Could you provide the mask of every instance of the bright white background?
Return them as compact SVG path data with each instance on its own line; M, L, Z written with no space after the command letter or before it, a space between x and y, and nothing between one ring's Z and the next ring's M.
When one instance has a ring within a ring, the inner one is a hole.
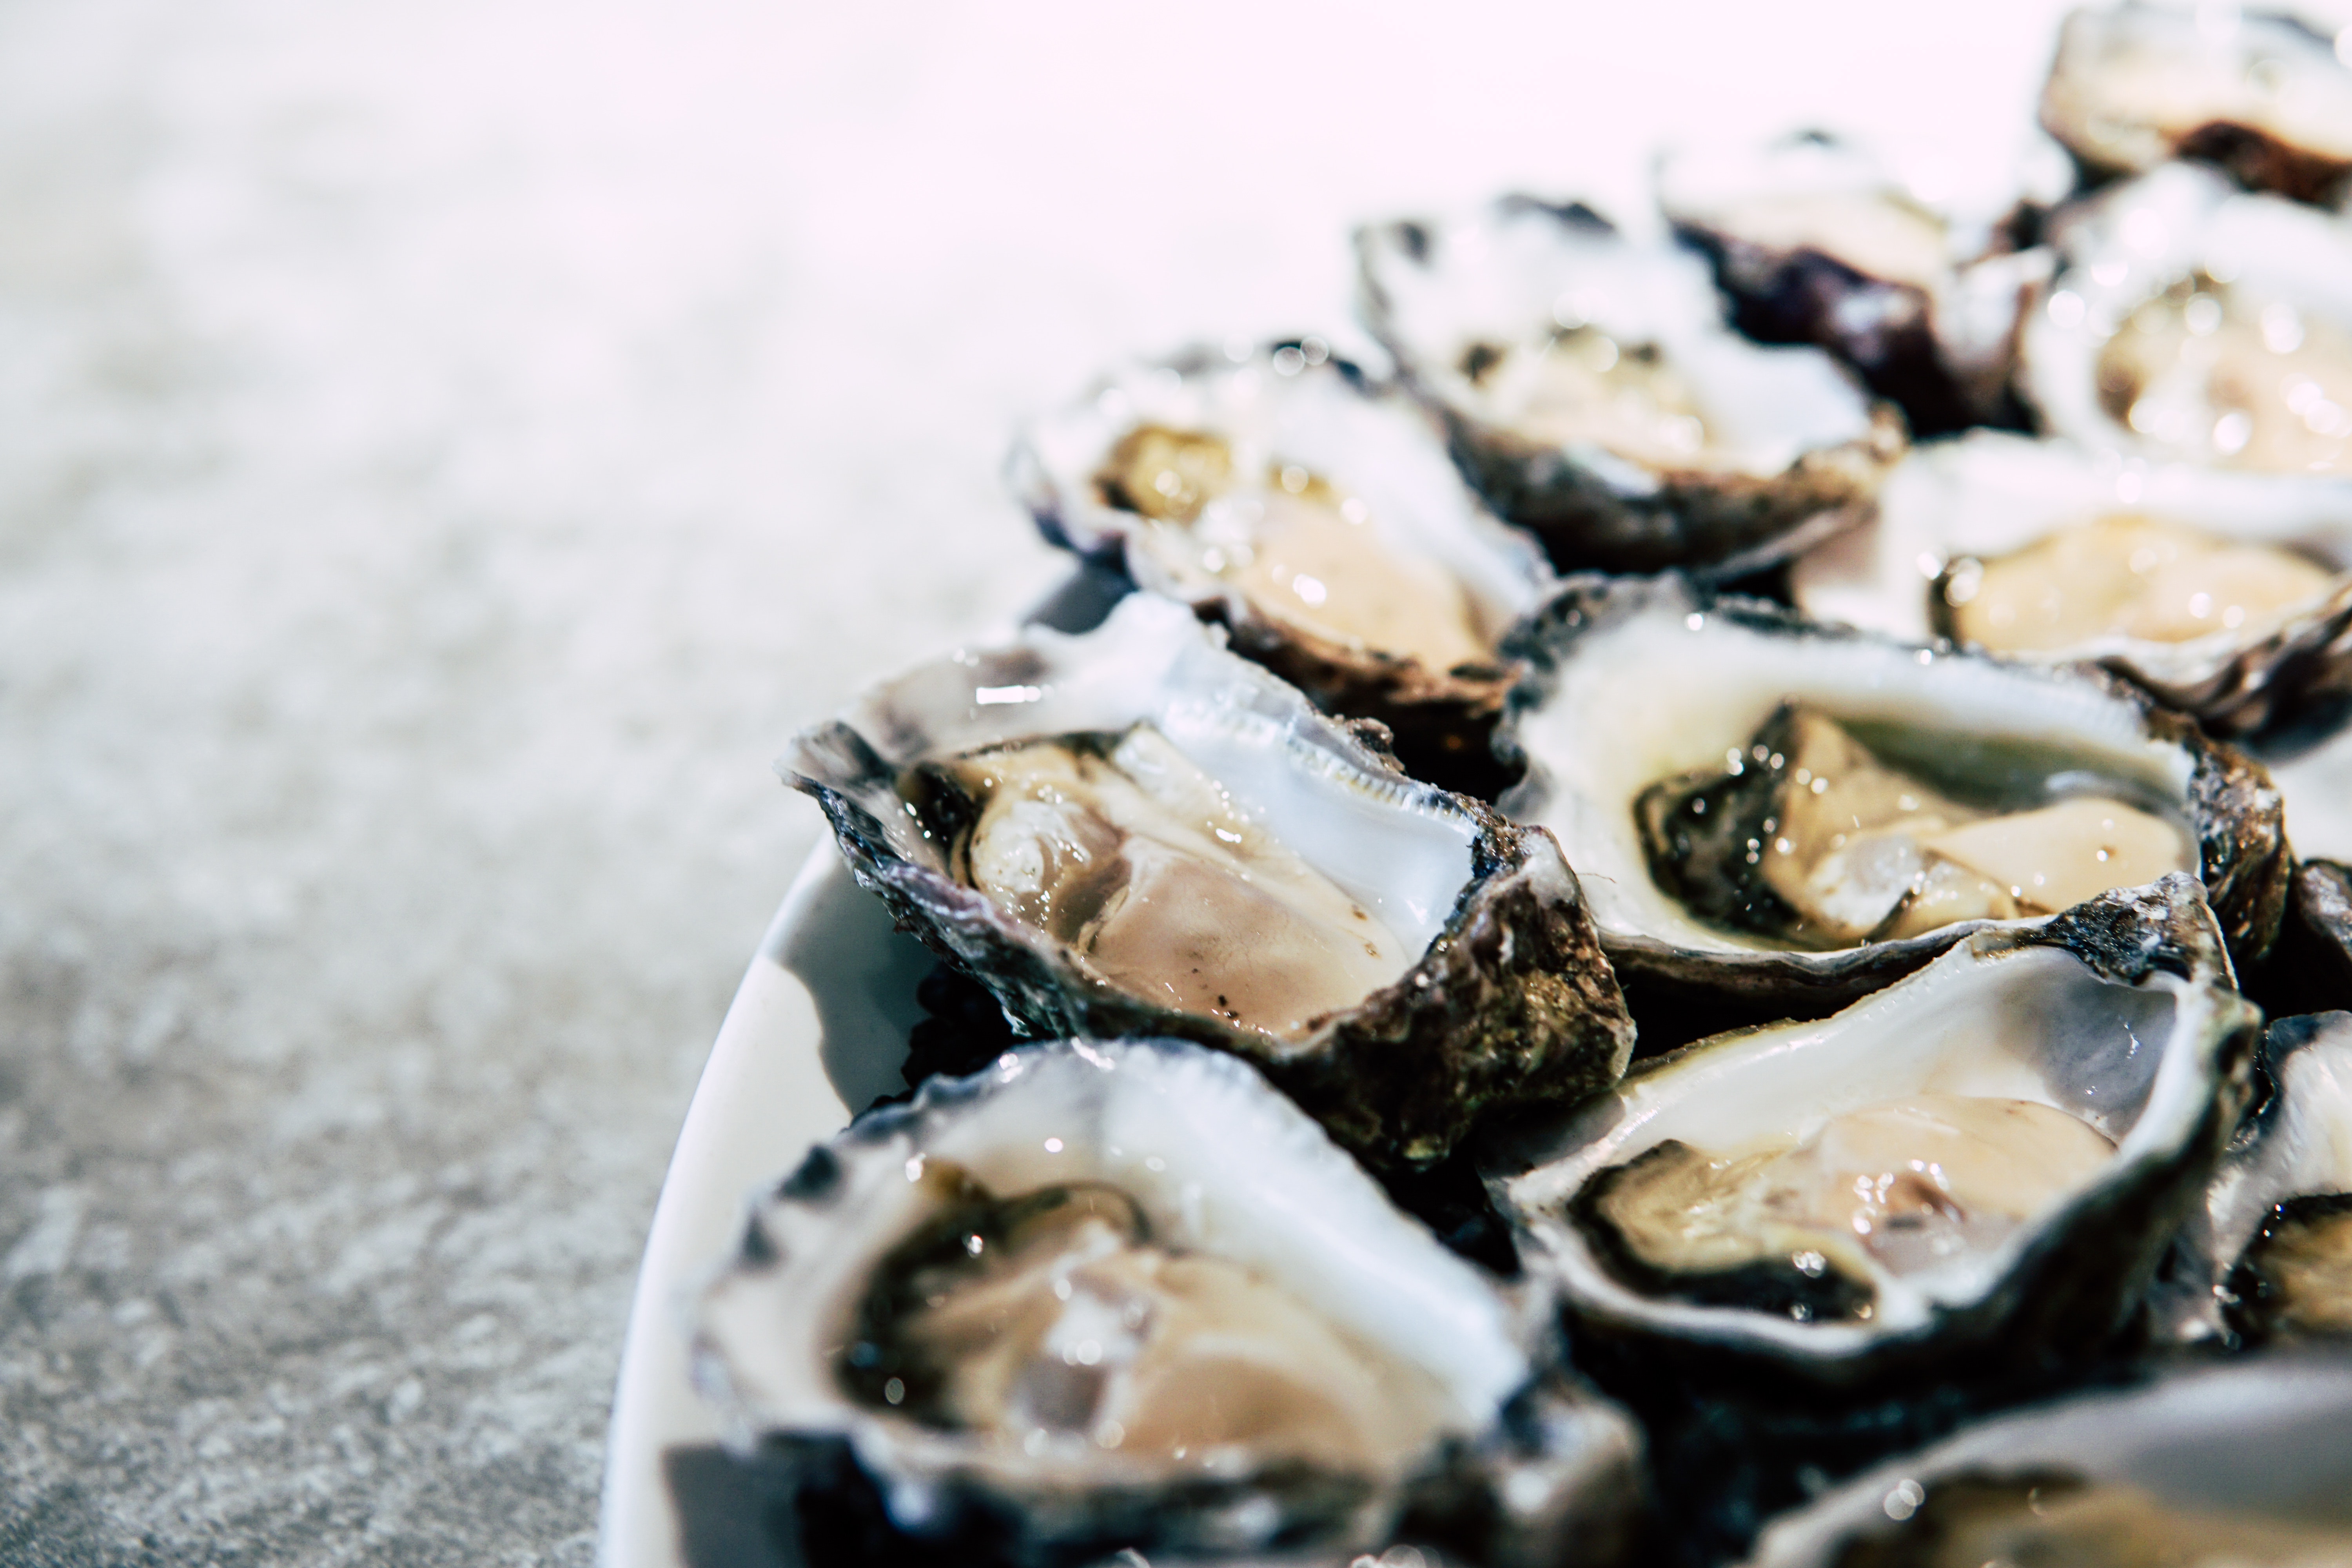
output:
M2023 132L2057 9L2045 4L1527 5L840 5L527 0L0 0L0 1556L92 1563L131 1549L257 1562L583 1562L632 1266L692 1077L741 965L818 820L768 772L782 742L877 672L949 647L1042 595L1059 568L999 491L995 471L1015 419L1068 395L1109 357L1200 337L1345 329L1353 222L1526 186L1637 212L1650 151L1664 140L1839 124L1996 157Z

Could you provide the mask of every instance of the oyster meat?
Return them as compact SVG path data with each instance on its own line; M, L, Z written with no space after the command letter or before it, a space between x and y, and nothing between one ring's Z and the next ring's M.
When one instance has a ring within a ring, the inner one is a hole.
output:
M2021 310L2052 269L2047 249L2020 243L2037 208L2063 189L2027 191L2023 181L1961 182L1944 160L1905 163L1824 132L1805 132L1765 145L1689 149L1663 158L1657 176L1659 204L1678 236L1707 256L1742 331L1762 342L1813 343L1840 357L1878 395L1901 405L1916 436L1936 434L1989 421L2012 424L2020 417L2007 386Z
M1551 574L1536 543L1492 517L1449 464L1440 435L1411 401L1375 390L1318 340L1306 339L1234 357L1204 349L1113 374L1078 403L1027 430L1008 465L1014 487L1050 538L1093 559L1115 554L1141 586L1183 601L1231 627L1234 647L1304 689L1327 710L1389 724L1400 756L1417 776L1486 785L1487 736L1510 679L1495 649L1501 632L1542 596Z
M2294 18L2218 5L2175 6L2128 3L2074 10L2063 24L2057 55L2042 97L2041 121L2095 178L2144 173L2175 158L2214 163L2246 184L2305 201L2331 202L2341 195L2352 166L2352 76L2333 43Z
M1871 400L1819 349L1757 346L1728 329L1703 261L1678 247L1630 240L1589 208L1510 197L1472 219L1444 224L1402 221L1360 233L1365 315L1410 388L1444 419L1457 460L1498 511L1538 535L1557 564L1626 571L1680 565L1732 574L1764 566L1861 520L1883 473L1905 446L1900 416Z
M1516 697L1502 738L1525 752L1530 774L1502 804L1514 816L1549 827L1582 872L1603 945L1634 994L1703 1000L1739 1019L1817 1016L1925 963L1980 922L2041 918L2105 889L2185 869L2203 877L2232 952L2250 961L2266 952L2278 928L2288 871L2277 798L2259 767L2116 681L2077 668L2039 668L1828 629L1757 601L1709 597L1679 578L1571 581L1517 643L1538 671Z
M1822 950L1922 935L1959 921L2047 915L2116 885L2136 885L2194 868L2194 847L2178 824L2081 778L2072 758L2000 760L1972 776L2024 784L2019 795L1972 805L1939 791L1926 772L1889 762L1863 739L1875 730L1887 744L1926 749L1911 733L1843 724L1816 706L1790 702L1779 708L1736 759L1649 786L1634 804L1654 880L1717 925Z
M1980 432L1916 448L1885 487L1877 520L1811 552L1790 569L1794 602L1812 616L1920 642L1941 637L2006 657L2042 662L2097 661L2198 717L2210 733L2244 735L2294 718L2352 678L2352 504L2328 489L2273 483L2269 477L2185 463L2130 464L2065 442Z
M1239 1060L1180 1041L1066 1042L1011 1052L970 1079L932 1079L909 1105L871 1110L755 1201L740 1249L702 1295L694 1352L698 1383L726 1414L737 1450L782 1450L822 1476L824 1455L842 1455L905 1534L1023 1563L1085 1561L1091 1554L1375 1548L1404 1528L1486 1563L1550 1563L1571 1537L1611 1550L1640 1497L1631 1423L1547 1367L1541 1321L1405 1216L1305 1117Z
M2352 1559L2352 1364L2293 1356L2261 1356L2168 1372L2126 1390L2098 1392L1982 1422L1937 1445L1874 1468L1767 1527L1748 1561L1748 1568L1982 1568L1983 1563L2068 1564L2072 1568L2329 1568Z
M2099 1347L2126 1323L2180 1219L2192 1210L2248 1098L2258 1011L2236 994L2217 930L2192 879L2176 874L2147 888L2105 894L2035 929L1980 930L1923 970L1829 1019L1734 1032L1640 1064L1613 1090L1494 1155L1489 1183L1583 1330L1708 1372L1869 1389L1966 1357L1976 1370Z
M1434 1163L1488 1109L1588 1093L1622 1071L1633 1030L1567 865L1546 835L1515 826L1475 801L1415 783L1271 674L1231 654L1180 605L1137 594L1094 632L1073 637L1034 627L1013 647L959 656L882 686L844 718L801 737L788 763L793 781L823 804L854 868L908 926L983 983L1027 1033L1175 1034L1238 1053L1257 1063L1357 1153L1383 1169Z

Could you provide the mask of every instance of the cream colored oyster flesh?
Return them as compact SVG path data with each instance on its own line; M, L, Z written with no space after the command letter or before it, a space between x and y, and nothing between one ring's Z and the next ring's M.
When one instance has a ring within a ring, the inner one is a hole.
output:
M2274 546L2230 541L2176 523L2132 514L2114 514L2055 532L2010 555L1955 564L1943 585L1953 636L2001 653L2060 650L2112 634L2152 641L2183 642L2220 632L2255 632L2330 591L2334 574L2298 553Z
M1589 444L1644 466L1659 469L1738 466L1734 455L1715 450L1698 393L1656 343L1622 341L1590 324L1563 329L1539 342L1500 348L1480 344L1462 367L1470 381L1513 427L1532 437L1561 446Z
M1612 1231L1617 1246L1663 1278L1670 1294L1674 1279L1771 1263L1816 1280L1832 1270L1858 1287L1841 1298L1845 1314L1866 1321L1874 1313L1867 1283L1874 1271L1905 1277L1990 1251L2024 1223L2086 1183L2115 1152L2111 1141L2074 1116L2034 1101L1921 1091L1832 1117L1810 1135L1730 1152L1701 1151L1672 1139L1593 1178L1587 1221ZM1806 1321L1820 1309L1801 1303L1791 1309Z
M2352 336L2333 322L2280 301L2258 300L2200 274L2139 305L2100 349L2095 371L2100 399L2106 412L2170 458L2280 473L2341 474L2352 468Z
M1729 753L1724 769L1662 781L1644 791L1634 807L1653 876L1703 920L1818 950L1916 936L1958 921L2049 914L2119 886L2136 886L2197 865L2189 837L2175 824L2107 794L2086 791L2007 806L1967 804L1880 756L1837 720L1811 706L1791 703L1776 711L1748 746Z
M1872 1544L1866 1558L1849 1555L1841 1562L1867 1563L1874 1568L1986 1568L1990 1564L2078 1568L2340 1568L2352 1559L2352 1531L2341 1523L2182 1506L2128 1484L2087 1482L2053 1471L2020 1478L1958 1477L1927 1488L1901 1534Z
M1138 514L1206 575L1227 583L1264 616L1314 635L1356 647L1409 656L1437 670L1491 660L1494 649L1480 632L1468 594L1454 573L1381 538L1365 500L1344 493L1304 466L1276 462L1263 475L1238 470L1230 443L1213 434L1145 425L1120 438L1094 480L1108 503Z
M951 857L957 875L1022 921L1055 938L1106 983L1161 1005L1213 1016L1280 1039L1302 1037L1320 1016L1355 1005L1403 975L1419 956L1380 919L1268 833L1223 787L1147 724L1116 737L1077 737L1023 742L932 765L977 805L977 816Z
M1729 204L1710 216L1711 226L1747 243L1775 251L1810 249L1833 258L1866 278L1909 286L1931 295L1946 288L1952 268L1950 237L1944 222L1927 209L1887 191L1855 188L1782 193Z
M1433 1375L1385 1355L1243 1263L1158 1244L1138 1204L1114 1185L1081 1182L1002 1199L947 1162L929 1162L919 1178L939 1190L942 1211L879 1263L840 1356L839 1372L853 1395L942 1428L974 1433L1041 1459L1108 1451L1161 1471L1242 1472L1291 1461L1332 1473L1384 1477L1426 1448L1448 1421L1449 1397Z

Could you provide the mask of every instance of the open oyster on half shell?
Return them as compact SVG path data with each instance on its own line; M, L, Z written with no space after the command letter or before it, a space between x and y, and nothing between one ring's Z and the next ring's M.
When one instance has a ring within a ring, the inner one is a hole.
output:
M1633 240L1589 208L1511 196L1464 221L1385 223L1358 234L1365 316L1410 388L1443 417L1457 461L1503 516L1535 531L1559 566L1646 572L1674 565L1735 574L1767 565L1863 518L1880 477L1906 443L1899 415L1870 399L1843 369L1814 347L1760 347L1730 330L1703 260L1675 245Z
M2009 181L1998 194L1962 185L1946 161L1910 166L1848 139L1815 130L1758 145L1694 147L1662 158L1656 176L1659 205L1679 237L1708 257L1740 331L1764 342L1817 344L1853 368L1874 392L1901 406L1916 437L2018 418L2008 384L2021 312L2052 269L2049 251L2022 242L2032 213L2063 190L2032 191Z
M2116 454L1987 431L1916 447L1883 489L1875 522L1824 544L1791 567L1795 604L1811 616L1917 642L1944 638L2003 657L2040 662L2097 661L2197 717L2210 734L2243 735L2306 708L2352 681L2352 497L2334 489L2277 484L2268 476L2184 463L2127 464Z
M1640 1064L1615 1088L1497 1159L1489 1177L1498 1202L1525 1233L1528 1268L1555 1275L1581 1333L1642 1343L1672 1362L1857 1389L1969 1358L1973 1372L2097 1349L2126 1324L2179 1225L2191 1214L2248 1098L2259 1011L2236 994L2218 930L2193 879L2175 875L2147 888L2105 894L2035 929L1977 931L1923 970L1828 1019L1728 1033Z
M972 1078L930 1079L910 1104L869 1110L754 1203L739 1248L700 1298L695 1344L696 1382L725 1414L738 1452L781 1449L823 1475L826 1457L845 1454L899 1532L967 1549L972 1562L1068 1564L1123 1552L1175 1554L1379 1547L1403 1531L1496 1565L1616 1561L1641 1496L1638 1434L1626 1418L1548 1368L1542 1320L1407 1217L1307 1119L1238 1059L1177 1041L1062 1042L1010 1052Z
M2296 19L2230 5L2168 5L2127 3L2074 10L2066 20L2041 104L2042 124L2071 150L2092 178L2141 174L2176 158L2214 163L2247 185L2305 201L2329 202L2341 197L2352 168L2352 76L2334 42Z
M2234 1343L2308 1338L2352 1339L2352 1011L2284 1017L2268 1026L2260 1059L2268 1093L2238 1132L2208 1192L2203 1210L2184 1232L2164 1281L2152 1298L2160 1333L2185 1342L2223 1339Z
M2264 504L2263 511L2345 512L2352 497L2352 223L2276 197L2244 194L2211 170L2174 163L2067 209L2050 227L2062 267L2041 307L2030 314L2021 342L2021 386L2051 433L2130 458L2221 467L2305 494Z
M2091 1393L1977 1425L1937 1445L1874 1468L1768 1527L1748 1561L1748 1568L1981 1568L1988 1563L2104 1568L2333 1568L2352 1560L2352 1362L2304 1355L2263 1355L2168 1373L2133 1389Z
M1569 868L1549 836L1512 825L1478 802L1418 783L1265 669L1230 653L1182 605L1136 594L1093 633L1072 637L1032 627L1013 646L952 657L877 687L838 721L800 736L783 766L824 808L855 875L933 949L971 971L1027 1035L1178 1035L1247 1057L1360 1157L1384 1169L1433 1164L1490 1108L1573 1098L1614 1080L1631 1052L1633 1028Z
M1008 464L1013 485L1049 538L1093 560L1116 555L1138 583L1228 626L1234 647L1297 684L1328 711L1388 724L1400 758L1414 775L1489 795L1495 786L1488 738L1512 677L1496 651L1500 634L1543 596L1552 575L1535 541L1493 518L1454 468L1424 411L1399 395L1379 392L1311 338L1234 356L1207 349L1117 371L1067 409L1028 428Z
M1979 924L2039 920L2113 887L2142 885L2173 870L2201 876L2229 948L2242 963L2259 959L2277 934L2289 870L2278 798L2260 766L2112 677L2076 667L2037 668L1825 627L1769 603L1709 595L1671 574L1654 580L1575 578L1514 640L1537 671L1515 697L1498 742L1524 752L1529 775L1502 804L1517 819L1549 826L1579 868L1601 942L1631 995L1713 1005L1727 1021L1820 1016L1919 966Z

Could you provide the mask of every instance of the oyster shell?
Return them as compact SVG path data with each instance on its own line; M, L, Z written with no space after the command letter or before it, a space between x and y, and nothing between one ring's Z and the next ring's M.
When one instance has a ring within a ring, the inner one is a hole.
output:
M909 1104L870 1110L754 1201L740 1247L700 1298L693 1358L698 1384L724 1412L732 1447L793 1456L814 1474L845 1451L900 1532L1013 1563L1071 1563L1125 1550L1202 1553L1378 1546L1403 1526L1496 1563L1555 1562L1565 1540L1620 1541L1639 1498L1637 1435L1623 1416L1544 1368L1540 1321L1408 1218L1307 1118L1237 1059L1174 1040L1059 1043L1013 1051L970 1079L931 1079Z
M2078 9L2067 17L2040 107L2042 126L2072 151L2092 178L2144 173L2175 158L2212 163L2249 186L2310 202L2331 202L2342 195L2352 166L2352 78L2331 42L2292 17L2243 11L2235 5L2183 7L2126 4Z
M1767 1527L1748 1562L1750 1568L1978 1568L1986 1562L2094 1565L2163 1563L2187 1568L2335 1564L2352 1558L2352 1363L2275 1354L2171 1373L2130 1391L2093 1393L1979 1425L1925 1450L1879 1466Z
M1795 604L1811 616L1916 642L1946 637L2006 657L2042 662L2097 661L2197 717L2210 734L2243 735L2305 709L2352 679L2352 498L2241 472L2178 463L2133 465L2063 442L1981 432L1916 448L1882 489L1876 521L1811 551L1790 569Z
M1138 583L1228 626L1234 647L1297 684L1328 711L1388 724L1400 758L1415 775L1492 795L1490 731L1512 678L1495 650L1501 633L1541 597L1552 575L1535 542L1493 518L1450 465L1441 438L1417 405L1368 387L1360 373L1312 338L1234 357L1205 349L1116 372L1070 407L1026 430L1007 466L1013 487L1049 539L1092 559L1119 558Z
M1905 446L1899 415L1873 404L1843 370L1815 348L1759 347L1728 330L1703 262L1682 248L1630 240L1589 208L1510 197L1466 221L1388 223L1359 232L1364 315L1411 389L1444 419L1457 462L1503 516L1536 532L1558 565L1641 572L1678 565L1733 575L1769 564L1861 519L1882 474Z
M2279 1014L2326 1011L2352 1007L2352 866L2315 859L2297 866L2290 897L2287 919L2271 963L2265 1001Z
M2031 212L2023 191L2008 191L1990 204L1954 196L1937 170L1905 177L1895 162L1826 132L1805 132L1760 146L1689 149L1662 159L1657 176L1658 203L1678 236L1708 257L1740 331L1764 342L1817 344L1853 368L1874 392L1901 406L1916 437L2021 417L2007 386L2021 311L2053 268L2048 249L2017 243Z
M2111 677L2075 668L2039 668L1822 627L1769 604L1709 595L1674 575L1648 580L1572 579L1514 642L1538 671L1515 697L1498 742L1525 753L1529 777L1502 802L1515 818L1549 826L1580 871L1601 941L1637 1008L1652 1002L1712 1005L1727 1022L1821 1016L1923 964L1984 921L2033 918L2106 886L2150 880L2174 854L2202 876L2226 942L2242 963L2267 952L2279 926L2289 869L2277 796L2259 766Z
M2352 1336L2352 1013L2338 1011L2283 1018L2267 1028L2260 1059L2270 1091L2235 1139L2207 1193L2203 1210L2184 1233L2152 1302L2160 1334L2183 1343L2214 1340L2241 1342L2316 1335Z
M2193 879L2177 875L2147 888L2105 894L2035 929L1977 931L1923 970L1827 1020L1733 1032L1644 1063L1562 1123L1498 1156L1489 1177L1498 1203L1524 1230L1528 1266L1559 1279L1566 1308L1587 1335L1643 1344L1670 1362L1857 1390L1966 1359L1974 1373L2102 1346L2127 1322L2176 1227L2193 1209L2247 1100L2259 1012L2236 994L2217 929Z
M877 688L839 721L803 734L784 764L793 783L819 799L857 877L935 950L971 971L1028 1036L1173 1034L1248 1057L1358 1155L1386 1170L1435 1163L1488 1109L1577 1097L1614 1079L1630 1054L1633 1029L1568 866L1548 836L1513 826L1479 803L1415 783L1263 668L1232 655L1181 605L1137 594L1084 637L1030 628L1015 645L941 661Z
M2169 164L2067 210L2051 226L2062 268L2041 308L2030 313L2021 341L2021 388L2050 431L2100 451L2242 470L2307 493L2264 508L2344 515L2352 510L2352 225L2275 197L2241 194L2212 171Z

